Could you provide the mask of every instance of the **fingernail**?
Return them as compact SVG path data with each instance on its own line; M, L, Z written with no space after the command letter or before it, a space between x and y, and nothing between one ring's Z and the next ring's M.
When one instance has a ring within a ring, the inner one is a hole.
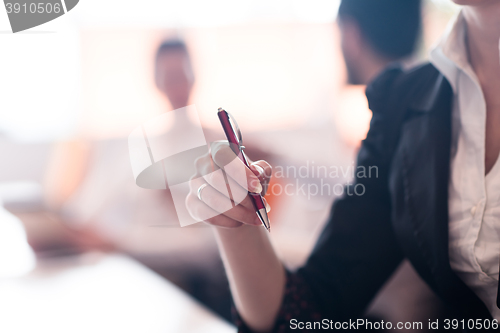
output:
M254 165L253 165L255 169L259 174L259 176L262 176L264 173L264 169L258 165L256 164Z
M271 206L266 202L268 201L264 201L266 207L266 211L268 214L271 210Z
M256 181L251 183L257 183L255 184L256 185L252 184L253 185L252 192L257 193L261 193L263 189L261 184L259 183L261 182Z

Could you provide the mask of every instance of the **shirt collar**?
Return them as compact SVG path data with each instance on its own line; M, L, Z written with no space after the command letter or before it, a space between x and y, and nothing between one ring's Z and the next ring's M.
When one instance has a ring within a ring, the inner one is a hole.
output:
M430 61L447 79L451 85L455 94L457 90L457 82L458 76L461 71L475 78L475 76L468 59L468 54L466 46L466 23L461 11L455 19L451 21L444 35L430 53Z

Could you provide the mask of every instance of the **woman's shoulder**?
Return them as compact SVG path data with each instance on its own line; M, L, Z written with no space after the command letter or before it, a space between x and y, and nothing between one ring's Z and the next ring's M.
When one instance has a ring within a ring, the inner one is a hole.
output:
M427 62L404 70L401 65L396 63L389 66L385 69L367 86L366 93L369 99L372 97L378 98L382 95L398 92L405 93L405 90L415 91L416 90L424 90L430 82L437 79L441 74L431 63Z
M371 151L378 151L378 157L390 161L400 135L401 127L411 110L429 110L429 105L433 105L435 100L449 97L449 87L442 91L444 76L429 62L406 70L398 66L392 66L383 71L367 88L366 94L370 108L373 114L370 124L370 129L363 144L371 147Z
M410 103L424 99L429 92L440 80L444 78L438 70L430 63L426 62L405 70L398 64L391 65L379 74L366 88L366 94L369 104L370 109L374 112L378 112L383 110L387 110L387 106L396 103L399 105Z

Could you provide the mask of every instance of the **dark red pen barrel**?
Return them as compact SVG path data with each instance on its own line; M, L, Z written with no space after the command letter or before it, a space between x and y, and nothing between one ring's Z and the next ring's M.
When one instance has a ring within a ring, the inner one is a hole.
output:
M265 209L266 208L261 195L257 193L253 193L249 192L249 194L253 200L255 206L257 210L261 209Z

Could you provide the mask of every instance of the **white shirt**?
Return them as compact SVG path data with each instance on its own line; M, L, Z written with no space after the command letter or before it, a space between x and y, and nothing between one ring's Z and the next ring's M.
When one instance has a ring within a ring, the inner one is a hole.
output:
M496 305L500 256L500 162L497 162L485 177L485 141L486 119L486 102L479 82L469 62L465 43L466 33L466 23L461 13L438 45L431 53L431 63L449 80L454 92L452 123L451 175L449 186L449 253L451 267L458 275L479 297L487 306L493 317L500 320L500 310Z

